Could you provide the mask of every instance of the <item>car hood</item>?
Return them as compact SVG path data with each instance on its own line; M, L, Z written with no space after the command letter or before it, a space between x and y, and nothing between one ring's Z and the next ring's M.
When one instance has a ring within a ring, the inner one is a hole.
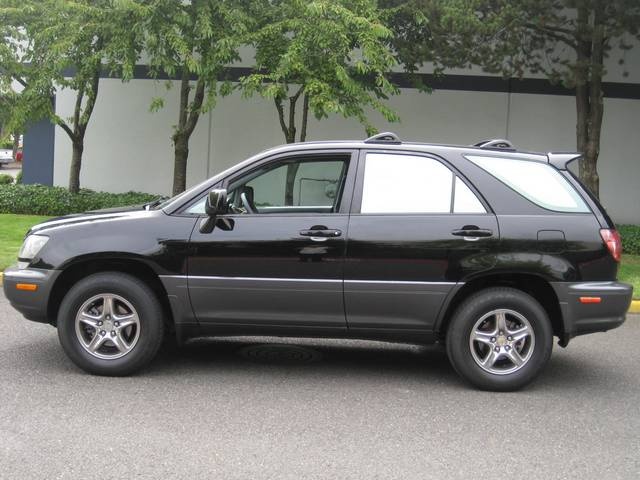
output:
M129 218L144 218L156 215L163 212L156 210L147 210L141 205L136 206L122 207L104 209L69 215L53 218L33 226L27 234L44 233L53 229L75 225Z

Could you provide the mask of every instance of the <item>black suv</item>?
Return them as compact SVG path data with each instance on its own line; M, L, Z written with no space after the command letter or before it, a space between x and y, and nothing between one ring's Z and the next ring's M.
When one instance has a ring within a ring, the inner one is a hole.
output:
M371 339L423 344L443 342L454 369L467 380L482 389L511 390L524 386L542 370L551 355L553 335L563 347L576 335L608 330L622 325L632 294L631 285L615 282L622 244L611 219L566 167L578 154L519 153L505 140L488 141L469 147L400 142L394 134L384 133L362 141L300 143L270 149L160 204L61 217L35 226L28 232L16 266L4 273L4 291L11 304L29 319L57 326L60 343L73 362L91 374L129 375L154 358L166 334L174 335L180 342L202 336L261 335Z

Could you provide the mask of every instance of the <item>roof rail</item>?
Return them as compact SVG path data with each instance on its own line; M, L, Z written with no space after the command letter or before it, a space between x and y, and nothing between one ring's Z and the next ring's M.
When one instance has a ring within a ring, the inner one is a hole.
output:
M402 143L399 138L395 133L389 132L383 132L370 137L365 140L364 143L381 144L400 144Z
M487 140L484 140L477 143L472 146L482 148L489 149L504 149L515 150L514 146L510 141L503 139L491 139Z
M548 162L555 167L560 170L566 170L568 164L575 160L582 158L583 154L575 152L550 152L547 154Z

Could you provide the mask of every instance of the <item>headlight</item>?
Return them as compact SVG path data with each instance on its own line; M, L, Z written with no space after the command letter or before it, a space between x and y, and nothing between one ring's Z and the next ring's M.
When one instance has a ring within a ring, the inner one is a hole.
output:
M41 235L37 235L33 234L28 236L25 240L22 246L18 255L19 260L32 260L38 253L47 242L49 239L49 237Z

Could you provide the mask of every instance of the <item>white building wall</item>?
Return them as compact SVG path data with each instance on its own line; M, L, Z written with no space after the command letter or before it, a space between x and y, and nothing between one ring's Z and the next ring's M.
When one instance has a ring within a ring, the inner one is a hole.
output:
M137 79L125 84L118 80L102 79L100 93L87 133L80 185L87 188L118 192L133 190L169 195L172 186L173 152L170 135L177 118L178 82L167 92L164 82ZM485 138L508 137L520 148L536 151L575 151L575 105L573 96L517 94L438 90L428 94L404 88L400 94L388 102L399 114L402 120L397 124L386 124L377 113L372 115L373 122L381 130L394 130L402 139L428 142L469 144ZM257 98L246 100L235 94L219 100L215 109L201 118L191 139L187 181L191 186L265 148L284 143L273 102ZM640 190L636 185L640 177L640 162L637 157L640 147L640 137L637 133L637 122L640 117L640 100L606 99L599 172L601 179L601 200L615 221L622 223L640 223ZM365 137L364 129L355 120L333 117L319 122L310 118L308 140L345 139L360 139ZM66 185L72 146L62 130L56 127L54 179L55 185ZM63 91L56 96L58 114L70 116L73 103L73 92ZM157 96L165 97L165 108L155 113L148 112L151 99Z

